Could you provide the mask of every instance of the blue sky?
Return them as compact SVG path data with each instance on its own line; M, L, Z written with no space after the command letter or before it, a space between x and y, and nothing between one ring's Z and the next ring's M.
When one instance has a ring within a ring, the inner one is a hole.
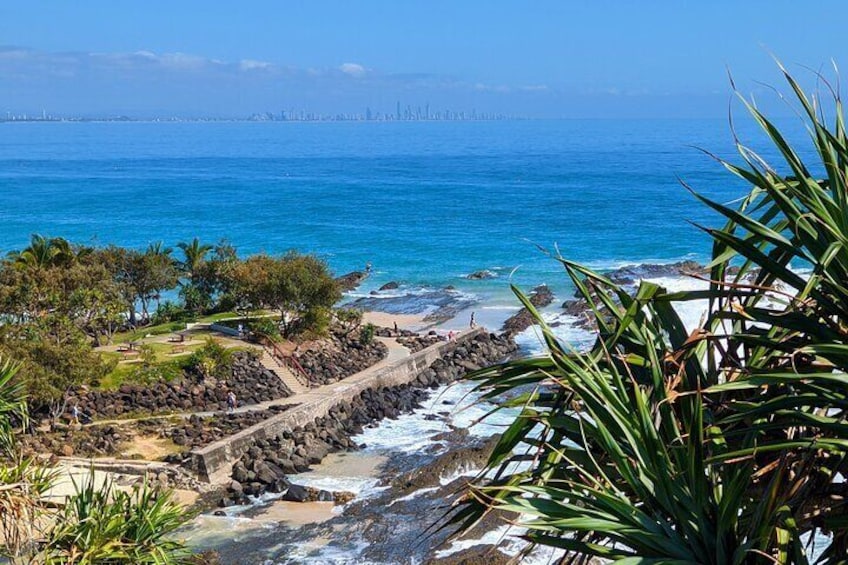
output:
M804 2L568 1L336 1L148 1L140 2L4 0L0 5L0 111L103 114L240 116L254 112L299 109L321 112L393 111L396 102L457 110L475 109L537 117L723 116L729 100L728 67L744 92L766 93L756 81L778 83L770 52L802 74L801 65L818 68L834 59L848 66L848 44L842 40L848 2Z

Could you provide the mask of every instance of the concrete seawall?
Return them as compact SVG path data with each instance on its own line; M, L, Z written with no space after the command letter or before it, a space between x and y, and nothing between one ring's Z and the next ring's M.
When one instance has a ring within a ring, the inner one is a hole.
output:
M368 369L336 383L292 397L288 400L300 403L294 407L233 435L191 452L192 464L201 479L213 483L224 483L229 480L233 465L257 440L276 437L286 431L292 431L328 414L331 408L344 401L350 401L366 390L400 385L412 382L435 361L447 355L459 345L473 341L478 336L487 333L483 327L461 333L452 342L441 342L389 364Z

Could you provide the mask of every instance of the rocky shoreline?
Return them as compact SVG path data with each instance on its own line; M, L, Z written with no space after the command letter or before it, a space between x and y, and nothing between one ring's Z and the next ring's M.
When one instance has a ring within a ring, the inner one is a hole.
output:
M516 345L510 338L493 334L482 334L469 343L459 345L448 355L435 361L410 384L366 390L350 401L343 402L332 408L327 416L318 418L308 425L272 438L258 440L233 466L232 479L227 495L219 502L222 506L248 502L248 496L258 496L266 492L283 492L291 486L288 475L306 471L332 452L357 448L351 437L362 432L364 426L386 418L393 419L418 407L428 395L427 389L452 382L468 372L501 361L516 351Z
M449 551L455 529L451 527L442 528L451 508L451 504L462 491L470 474L481 468L491 453L497 438L471 439L466 429L451 429L432 438L434 442L426 454L395 454L379 468L379 493L369 498L352 500L346 505L343 513L326 521L304 525L294 529L281 525L269 532L259 532L242 542L228 542L217 548L221 563L241 563L253 565L269 563L295 563L300 561L290 559L290 547L308 544L315 539L332 539L343 553L350 547L349 562L412 563L460 565L499 565L509 563L514 554L492 542L473 543L506 524L517 516L494 512L459 540L471 541L472 547ZM318 554L309 556L316 562L322 562L319 548Z
M332 333L328 340L323 341L320 345L295 354L296 359L305 372L311 386L320 386L336 382L374 365L385 358L388 354L388 346L377 340L373 340L367 343L363 343L360 337L360 332L346 334L338 333Z

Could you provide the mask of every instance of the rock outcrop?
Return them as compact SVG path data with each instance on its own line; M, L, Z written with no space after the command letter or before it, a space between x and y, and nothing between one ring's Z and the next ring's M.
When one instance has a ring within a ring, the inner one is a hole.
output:
M353 271L335 279L339 287L342 292L349 292L354 290L360 286L364 280L368 278L369 273L364 271Z
M519 312L507 319L502 326L502 331L507 334L512 335L519 333L523 331L535 323L533 317L527 308L522 308ZM528 298L531 304L537 308L542 308L549 305L553 302L554 297L553 293L547 285L539 285L532 290Z
M336 382L370 367L385 358L388 354L388 347L377 339L365 344L361 342L359 331L348 335L333 334L330 340L321 343L314 348L294 355L298 362L304 370L311 386L319 386Z

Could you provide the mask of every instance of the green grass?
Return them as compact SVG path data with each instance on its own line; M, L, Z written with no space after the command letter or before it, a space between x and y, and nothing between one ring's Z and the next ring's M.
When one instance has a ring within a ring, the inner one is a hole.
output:
M172 354L174 343L148 343L155 353L155 365L170 365L176 370L172 372L180 372L186 368L192 353L205 345L207 337L211 336L211 332L201 332L192 335L192 341L183 344L185 348L184 353L177 355ZM131 381L132 374L141 364L138 356L127 360L122 353L114 352L102 352L101 355L106 359L116 359L118 363L115 368L101 380L97 388L101 390L115 390L123 384ZM255 347L247 346L228 348L232 352L255 350Z
M170 333L174 333L185 330L186 326L185 322L169 322L153 326L148 326L124 332L118 332L113 335L112 343L118 343L138 340L148 335L162 335Z

